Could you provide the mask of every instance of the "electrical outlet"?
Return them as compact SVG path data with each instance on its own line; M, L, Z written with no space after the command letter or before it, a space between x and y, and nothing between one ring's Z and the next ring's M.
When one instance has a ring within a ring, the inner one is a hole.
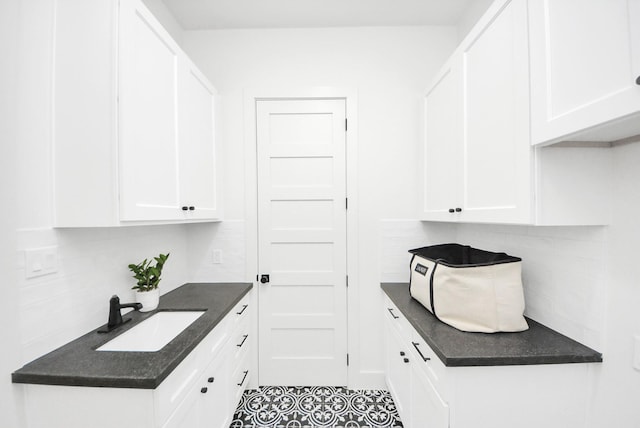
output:
M222 250L220 249L214 249L212 252L212 263L215 264L221 264L222 262Z
M56 273L58 270L58 255L56 246L49 247L45 247L25 250L25 274L26 278L31 278Z

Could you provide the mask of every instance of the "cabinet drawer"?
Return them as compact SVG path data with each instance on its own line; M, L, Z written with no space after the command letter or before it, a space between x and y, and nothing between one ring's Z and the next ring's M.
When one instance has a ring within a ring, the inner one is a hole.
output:
M420 335L414 330L411 335L410 350L413 355L413 360L416 362L415 367L423 372L430 380L439 393L445 397L447 396L448 389L446 367L439 358Z
M386 297L385 297L383 306L383 310L385 318L389 323L389 325L393 326L400 335L400 336L409 340L413 329L408 321L399 309Z
M250 363L249 352L244 352L240 361L235 364L233 372L230 383L231 403L232 412L234 411L244 391L249 383L250 377Z
M240 361L248 351L251 347L253 339L249 333L241 330L234 334L229 344L230 353L234 361Z
M229 331L229 326L230 322L226 316L205 338L194 350L200 354L200 362L205 366L223 349L226 341L230 334Z
M237 304L231 312L229 317L232 325L229 328L234 329L238 326L244 322L249 322L251 309L251 293L249 293Z

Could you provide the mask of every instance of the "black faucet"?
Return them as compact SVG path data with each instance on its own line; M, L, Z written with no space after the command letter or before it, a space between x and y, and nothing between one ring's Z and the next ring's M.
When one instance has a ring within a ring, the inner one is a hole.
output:
M123 308L134 308L136 311L142 308L142 303L131 303L121 304L118 295L114 295L110 298L109 307L109 314L107 326L97 331L100 333L106 333L110 331L127 322L131 321L131 318L127 318L123 320L122 315L120 310Z

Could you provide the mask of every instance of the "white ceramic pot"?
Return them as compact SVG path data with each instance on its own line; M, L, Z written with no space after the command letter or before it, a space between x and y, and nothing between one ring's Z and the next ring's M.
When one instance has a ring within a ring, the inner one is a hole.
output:
M136 301L142 304L141 312L148 312L153 310L157 308L159 303L159 295L160 297L159 289L153 289L155 290L139 292L141 291L136 291Z

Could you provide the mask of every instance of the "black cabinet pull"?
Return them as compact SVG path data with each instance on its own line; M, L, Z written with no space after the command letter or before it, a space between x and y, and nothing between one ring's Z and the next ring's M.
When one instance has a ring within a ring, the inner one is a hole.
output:
M243 372L244 374L244 375L240 383L236 384L239 386L242 386L244 382L245 381L248 374L248 370Z
M453 213L456 211L452 208L451 208L449 209L448 210L449 213Z
M248 305L246 304L245 304L240 311L235 314L240 315L247 309Z
M213 378L215 377L209 377L207 380L208 383L213 383L215 379Z
M400 351L400 356L405 356L405 352L404 351Z
M390 314L392 315L393 319L397 319L401 317L397 316L393 313L393 309L391 308L387 308Z
M237 344L237 347L242 347L246 340L247 340L248 336L249 335L243 335L243 339L240 344Z
M429 361L430 359L429 357L425 357L422 353L418 347L419 343L415 342L411 342L414 347L419 354L421 358L422 358L424 362Z
M639 75L636 79L636 84L639 85L640 85L640 77Z
M405 358L403 359L404 363L409 363L409 359L407 358Z
M184 211L187 211L188 209L188 207L187 206L183 206L180 208Z
M270 281L270 276L267 274L262 274L260 277L260 282L263 284L269 283Z
M207 393L208 389L207 387L203 387L202 389L201 387L201 393Z
M461 212L462 210L462 208L457 207L456 209L455 207L455 212Z
M191 211L195 210L195 206L190 206L187 208Z

